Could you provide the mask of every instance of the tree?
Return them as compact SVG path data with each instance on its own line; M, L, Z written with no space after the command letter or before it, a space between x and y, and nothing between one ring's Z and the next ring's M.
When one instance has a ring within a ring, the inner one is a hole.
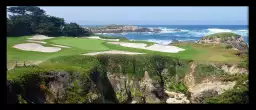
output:
M67 24L65 25L63 30L64 34L64 35L69 36L80 36L89 35L90 33L77 24L75 23L69 23L71 24Z
M7 17L7 35L10 36L21 36L35 34L40 34L52 36L60 36L64 35L69 36L79 36L90 35L91 33L90 31L82 28L82 27L75 23L65 24L65 22L63 18L61 18L53 16L46 15L44 10L43 10L36 6L14 6L6 8L8 9L7 10L10 14L8 19Z
M10 19L8 24L7 22L7 27L9 27L9 32L6 34L13 36L20 36L29 35L33 33L33 32L30 25L30 18L27 16L18 15L16 16L10 16Z

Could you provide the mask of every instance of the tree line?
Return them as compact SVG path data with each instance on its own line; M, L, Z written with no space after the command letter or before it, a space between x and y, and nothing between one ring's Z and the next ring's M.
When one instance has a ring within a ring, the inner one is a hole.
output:
M87 36L92 34L93 33L89 30L83 28L77 24L75 23L65 23L65 19L57 17L48 15L45 12L45 11L36 6L13 6L7 8L7 12L9 12L7 19L7 36L23 36L27 35L40 34L50 36L70 36L74 37L81 36Z

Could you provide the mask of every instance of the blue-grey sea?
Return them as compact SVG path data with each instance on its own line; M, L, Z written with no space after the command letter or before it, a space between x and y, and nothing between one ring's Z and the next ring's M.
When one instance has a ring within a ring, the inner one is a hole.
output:
M196 41L200 39L202 37L210 34L222 32L232 32L240 35L243 36L247 44L248 44L248 25L136 25L140 27L152 28L156 28L161 29L161 32L157 33L148 32L136 33L138 32L119 33L102 33L105 35L118 36L125 37L131 40L141 40L154 42L156 43L165 45L170 43L175 39L181 41L187 41L189 40Z

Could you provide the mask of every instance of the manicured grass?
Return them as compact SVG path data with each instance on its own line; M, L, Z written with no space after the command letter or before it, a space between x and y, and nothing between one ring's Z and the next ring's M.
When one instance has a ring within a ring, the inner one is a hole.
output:
M65 55L76 54L81 53L81 49L73 48L69 49L65 48L61 48L63 49L57 52L49 53L38 52L30 51L23 51L12 47L14 46L14 45L22 43L25 43L25 40L29 37L19 37L15 38L9 37L7 39L7 61L17 61L15 60L22 61L31 61L36 60L36 61L40 60L44 60L58 56ZM40 44L44 46L50 46L48 45ZM86 52L85 50L84 52Z
M220 45L204 44L189 43L191 44L176 44L176 46L186 49L187 49L188 53L187 52L185 56L185 53L183 53L187 51L182 52L178 52L179 56L181 56L193 59L193 60L205 62L209 61L218 62L235 63L237 63L243 59L239 57L234 54L238 51L230 49L227 49Z
M104 45L111 49L120 50L122 50L134 52L140 52L144 53L160 55L176 57L182 59L199 61L200 62L210 62L208 61L215 62L236 63L237 63L242 60L241 59L241 58L233 54L237 53L236 52L235 50L227 49L224 48L218 45L211 45L193 44L177 44L175 45L182 48L186 50L176 53L169 53L153 51L141 49L131 48L121 46L113 44L105 43L104 44Z
M47 41L55 44L57 44L64 45L83 50L92 51L98 51L109 50L108 48L101 44L105 41L101 40L91 39L80 38L64 37L58 37L60 38L51 39Z
M134 52L138 52L156 55L170 56L180 58L180 59L193 60L203 62L219 62L236 63L242 60L243 59L233 54L237 52L236 51L231 49L227 49L223 47L218 45L196 44L192 43L186 44L174 44L177 46L185 49L185 51L183 51L176 53L169 53L153 51L148 50L140 49L125 47L118 45L106 43L105 41L101 40L81 38L64 37L60 37L46 40L43 41L48 42L48 44L41 44L45 46L50 46L49 43L52 44L56 44L68 46L72 47L70 48L61 48L63 49L57 52L49 53L48 53L28 51L24 51L11 47L17 44L24 43L26 39L27 41L28 36L24 36L26 37L7 37L7 65L13 65L15 61L44 61L48 59L58 57L58 56L75 55L84 54L84 53L101 51L110 50L118 50ZM148 44L149 45L147 46L155 44L153 42L139 41L133 41L125 40L120 39L121 42L144 43Z
M24 43L26 42L27 38L29 38L29 36L26 36L22 37L7 37L7 67L9 67L14 66L16 61L31 61L29 62L38 61L44 61L48 59L54 58L59 56L72 55L77 55L90 52L93 52L107 50L109 49L100 43L102 43L105 41L99 40L89 39L77 38L73 38L61 37L52 39L44 40L45 41L51 44L57 44L64 45L72 47L73 48L62 48L60 51L51 53L47 53L30 51L23 51L12 47L15 46L13 45ZM40 45L47 46L52 46L48 44L42 44Z

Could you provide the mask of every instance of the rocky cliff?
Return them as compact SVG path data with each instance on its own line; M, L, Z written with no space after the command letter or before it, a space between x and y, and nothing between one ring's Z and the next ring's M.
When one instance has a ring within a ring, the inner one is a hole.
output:
M56 69L44 68L44 66L38 67L21 67L11 71L8 71L7 76L7 98L8 103L20 103L24 102L33 104L38 103L129 103L127 104L134 103L203 103L204 99L217 96L223 93L223 90L229 90L233 88L236 83L233 81L223 81L218 79L207 80L217 72L207 69L197 70L197 64L195 63L171 58L159 56L124 56L120 55L116 56L112 55L109 56L87 57L75 56L66 56L59 59L51 60L51 63L55 63L55 66L60 66ZM236 79L241 77L233 74L243 70L234 70L234 67L230 68L227 68L222 65L213 70L224 69L223 75L226 72L228 76L229 80L232 74ZM198 75L197 71L209 74L203 81L197 83L197 79ZM89 64L93 67L88 70L89 66L83 66ZM72 66L68 65L72 61ZM247 75L245 74L237 74L240 75ZM48 65L50 63L44 63Z
M232 33L228 32L221 32L223 33L218 33L209 35L201 38L199 41L199 43L205 43L220 44L225 44L231 46L231 47L239 50L240 51L247 51L248 47L248 46L245 42L242 36Z
M107 25L109 26L99 27L89 27L91 28L86 27L84 28L91 30L91 32L96 33L115 33L130 32L158 32L162 31L159 29L155 29L157 28L153 29L145 28L136 26L132 26L118 25Z

